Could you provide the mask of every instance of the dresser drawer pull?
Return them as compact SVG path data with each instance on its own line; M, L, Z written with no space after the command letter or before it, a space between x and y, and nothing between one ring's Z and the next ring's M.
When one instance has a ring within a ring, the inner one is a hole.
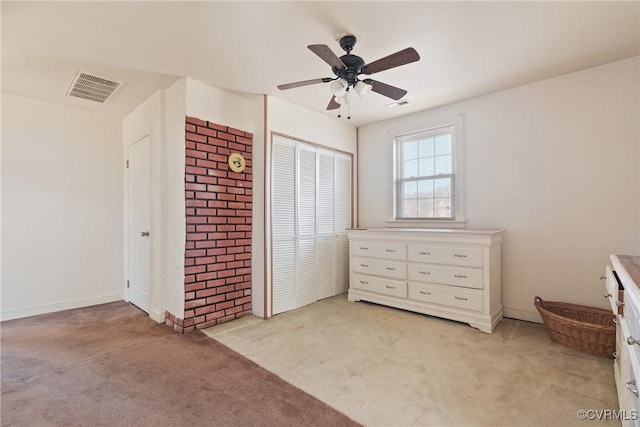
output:
M618 357L620 353L620 351L617 351L613 353L613 358L617 361L615 362L619 362Z
M362 284L369 284L369 282L360 280L359 282Z
M469 298L463 297L454 296L454 299L463 301L467 301L468 299Z
M420 255L431 255L431 253L429 252L419 252Z
M629 345L640 345L640 340L638 340L634 338L631 336L630 335L627 339L628 346Z
M623 306L624 306L625 303L618 300L616 300L616 304L618 307Z
M634 379L633 381L627 382L625 385L626 388L637 397L639 396L638 391L636 386L636 382Z
M431 295L431 292L421 291L423 290L420 291L419 290L420 294L427 295Z
M370 266L367 264L360 264L361 268L362 267L368 268Z
M617 317L613 317L612 319L613 323L617 325L618 323L619 325L618 319L617 321Z
M458 275L454 274L454 277L457 278L462 278L466 279L468 277L465 275Z
M394 286L385 285L386 288L389 289L396 289L396 287Z
M369 248L367 247L359 247L361 251L362 250L369 250Z
M430 272L419 271L419 274L426 275L430 275Z
M468 255L458 254L454 254L454 257L461 258L466 258L467 256Z
M394 253L397 252L393 249L385 249L385 251L390 253Z
M609 294L606 290L604 293L604 298L609 298L613 295L611 294Z
M385 267L385 269L390 271L394 271L397 269L393 267Z

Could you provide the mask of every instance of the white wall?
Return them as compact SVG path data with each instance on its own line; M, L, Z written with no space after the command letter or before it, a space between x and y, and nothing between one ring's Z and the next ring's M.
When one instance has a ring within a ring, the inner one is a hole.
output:
M188 116L198 118L245 131L253 131L253 102L249 99L228 91L215 87L191 78L186 78L186 112Z
M184 316L185 287L184 282L184 273L186 230L185 190L185 128L186 106L186 78L182 78L164 91L163 105L164 117L164 156L163 163L164 167L163 182L163 217L165 218L163 231L166 243L163 248L163 263L165 283L166 307L171 313L181 318Z
M151 244L151 277L149 315L153 319L159 322L163 322L167 304L166 297L165 273L163 266L163 247L168 243L164 241L163 210L163 148L163 94L160 89L127 116L122 123L124 150L122 159L126 160L128 147L148 135L151 139L151 228L150 232ZM126 282L128 271L128 257L126 227L120 230L124 237L124 273ZM128 216L127 202L126 175L125 169L124 184L123 208L125 224ZM128 300L128 293L124 284L125 301Z
M118 119L2 93L2 265L1 316L4 320L119 300L123 299L122 208L123 201L121 123Z
M386 226L385 221L391 219L393 198L393 135L452 122L459 114L464 114L465 172L465 213L468 228L505 228L502 256L503 303L507 317L540 321L533 304L534 295L547 299L606 307L600 277L611 253L638 254L640 229L639 62L638 57L442 107L359 128L359 227Z
M270 273L271 269L270 250L270 217L264 213L270 211L270 195L269 188L265 186L265 179L270 178L270 149L272 132L283 134L288 136L352 154L354 158L354 177L355 179L357 156L356 158L357 135L356 128L346 121L331 118L271 96L266 96L266 105L254 107L256 115L266 115L265 131L258 131L262 138L254 137L254 223L252 264L253 272L252 279L253 313L258 316L267 317L271 315ZM266 311L264 304L267 300ZM263 271L267 272L266 278Z

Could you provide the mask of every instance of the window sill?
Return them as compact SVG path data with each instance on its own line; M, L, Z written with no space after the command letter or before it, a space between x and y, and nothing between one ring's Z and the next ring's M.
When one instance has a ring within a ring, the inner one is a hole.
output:
M425 228L437 228L458 229L462 229L466 228L466 220L386 220L387 227L398 227Z

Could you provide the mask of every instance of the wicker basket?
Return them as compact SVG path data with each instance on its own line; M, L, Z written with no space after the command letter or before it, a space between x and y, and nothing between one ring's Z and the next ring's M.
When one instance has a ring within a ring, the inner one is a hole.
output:
M535 305L543 320L551 339L560 343L570 348L605 357L612 358L615 348L616 329L613 320L614 316L612 312L607 310L567 303L543 301L540 297L535 296Z

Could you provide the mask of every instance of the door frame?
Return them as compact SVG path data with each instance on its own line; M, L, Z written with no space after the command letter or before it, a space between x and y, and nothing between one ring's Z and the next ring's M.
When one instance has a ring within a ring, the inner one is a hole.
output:
M265 155L264 159L265 173L265 184L264 201L265 205L264 228L265 245L264 258L265 271L264 282L264 318L269 320L273 315L273 272L272 263L273 245L271 221L272 215L272 205L271 201L272 193L272 154L273 140L276 136L313 146L320 149L324 149L343 154L351 158L351 228L356 224L357 206L357 198L355 182L355 177L357 174L357 167L355 163L357 157L357 153L352 153L337 148L296 137L283 133L271 130L268 134L268 139L265 134Z

